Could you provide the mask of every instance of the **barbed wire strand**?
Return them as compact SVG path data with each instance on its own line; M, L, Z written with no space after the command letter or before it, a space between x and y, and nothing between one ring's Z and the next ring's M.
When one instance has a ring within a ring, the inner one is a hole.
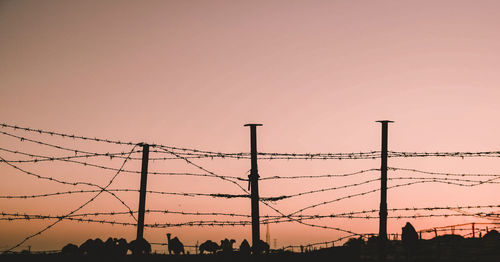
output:
M76 154L80 153L84 155L58 156L60 157L52 156L47 156L28 153L4 148L0 148L0 150L9 153L22 155L30 157L35 159L24 159L8 160L8 162L13 163L36 163L50 161L60 161L73 159L84 158L89 159L87 158L100 157L109 157L110 159L117 158L121 156L129 154L126 152L108 153L110 152L104 153L82 153L81 151L77 151ZM141 150L134 153L138 153L142 152ZM139 159L138 157L134 159Z
M219 178L225 181L227 181L235 185L239 188L244 192L249 195L247 191L238 183L235 181L228 179L225 177L214 173L206 169L201 166L196 164L188 159L174 152L163 146L157 146L161 149L164 150L169 153L179 158L180 159L182 159L187 163L203 171L204 172L214 176L215 177Z
M107 166L99 165L87 162L73 160L67 157L61 157L61 158L49 156L31 154L17 151L9 150L11 149L0 148L0 150L13 153L17 153L45 159L51 161L60 161L73 163L78 164L85 166L97 168L105 170L117 171L120 169L116 168ZM188 176L211 177L218 177L216 178L223 177L229 179L244 181L249 181L246 179L234 176L214 176L210 174L191 173L183 172L152 172L148 172L149 175L156 175L179 176ZM132 170L122 170L121 173L127 173L140 174L142 171ZM4 162L11 163L19 163L20 161L3 160ZM126 153L115 153L118 154L128 154ZM143 152L141 151L135 151L138 152ZM105 155L109 153L104 153Z
M374 168L370 168L372 169L367 169L349 173L339 174L335 174L315 175L309 175L289 176L271 176L267 177L259 178L259 181L271 180L280 179L299 179L314 178L312 179L319 178L324 178L341 177L345 177L357 175L374 171L380 171L380 169Z
M20 130L33 133L44 134L48 135L81 140L99 142L103 142L111 144L132 146L138 144L138 142L124 142L119 140L115 140L93 137L82 136L70 134L60 133L62 132L49 131L41 129L35 129L2 123L1 122L0 128L9 128L15 130ZM247 153L224 153L185 148L176 147L163 145L159 145L165 148L172 150L176 150L197 153L198 155L207 154L213 155L213 157L228 157L233 156L237 157L241 154L246 155L250 155ZM4 134L9 135L11 134L1 131L0 132ZM154 144L149 144L152 146L157 146Z
M318 227L332 229L340 231L349 233L356 234L356 233L346 230L334 227L328 227L305 223L301 221L296 221L299 222L299 223L313 227ZM187 163L196 167L200 169L204 172L206 172L216 176L218 176L218 175L210 171L209 171L202 167L185 158L183 158ZM274 211L283 216L287 216L284 213L273 207L266 201L259 199L260 202L267 206ZM237 185L240 189L248 195L250 195L247 190L237 183L233 181L233 184ZM165 148L160 146L160 149L162 149L166 151L166 152L170 152L175 156L182 158L182 156L180 156L169 150Z
M416 177L392 177L387 180L419 180L422 182L426 182L441 183L466 187L472 187L487 183L499 184L500 182L484 181L472 180L464 179L442 178ZM367 180L362 182L329 188L326 188L308 191L288 195L284 195L273 197L261 197L262 200L267 201L276 201L310 194L319 193L358 186L381 180L377 178L378 179ZM156 191L148 190L146 193L166 195L173 195L193 197L202 196L220 198L249 198L249 195L216 193L206 193L184 192L174 192ZM24 199L45 197L84 193L91 193L98 192L98 190L74 190L72 191L63 191L50 193L27 195L0 195L0 198L9 199ZM107 192L140 192L136 189L108 189ZM467 184L448 181L453 181L466 182L475 184Z
M496 182L493 180L500 179L500 178L489 179L487 180L474 180L464 179L444 178L440 178L420 177L390 177L387 181L394 180L423 180L431 182L447 184L465 187L473 187L478 186L484 184L500 184L500 182ZM459 182L463 182L464 183L459 183ZM469 183L470 184L465 184L465 183Z
M95 215L94 213L70 215L68 216L38 215L29 214L9 213L2 212L0 220L7 220L11 221L16 220L26 220L49 219L64 219L83 222L90 222L110 224L115 224L132 226L136 226L136 223L121 222L104 220L77 218L78 217L86 217ZM245 226L251 224L250 220L231 221L208 220L197 220L178 223L167 223L159 224L161 223L148 224L148 227L170 227L193 226L235 226L240 225ZM395 216L387 217L396 219L407 218L422 218L445 217L459 217L482 216L487 215L491 217L499 218L500 214L489 214L482 212L477 213L469 213L471 214L459 213L433 214L420 214ZM294 218L285 220L281 219L270 219L261 221L264 224L276 224L281 223L296 222L296 220L319 219L323 217L315 217L310 216L306 217ZM334 215L334 218L343 218L378 219L378 216L353 216L351 217L338 215ZM105 214L112 215L117 215L117 213L101 213L97 215ZM174 212L178 214L187 214L183 212ZM251 217L247 215L240 215L249 218ZM151 210L147 210L147 213L151 213ZM159 213L166 212L158 210ZM495 223L494 221L487 224ZM474 224L482 224L476 222ZM196 213L191 213L194 214L201 215Z
M46 180L53 182L59 183L59 184L75 186L82 185L88 186L95 187L101 190L105 189L104 188L96 184L88 182L77 181L75 182L69 182L58 179L52 177L42 176L26 170L10 163L8 162L0 156L0 162L3 162L15 169L23 173L28 175L33 176L39 179ZM138 221L137 220L133 214L132 209L120 198L117 195L110 191L106 190L103 191L113 196L116 200L117 200L126 208L127 208L132 218L136 221ZM26 197L19 197L22 198L31 198L28 196ZM6 198L10 198L8 197L3 197Z
M475 173L450 173L440 172L426 171L409 168L389 167L388 166L388 170L397 171L405 171L418 173L425 174L434 175L451 176L470 177L468 176L477 177L500 177L500 174L495 174Z
M214 193L203 193L181 192L169 192L148 190L145 192L149 194L170 195L192 197L200 196L202 197L225 198L229 199L232 198L248 198L251 196L244 194L236 194ZM39 198L55 196L69 195L73 194L90 193L95 193L101 190L74 190L72 191L61 191L57 192L40 194L26 195L0 195L0 199L24 199ZM137 189L108 189L105 191L112 192L141 192ZM262 200L267 201L278 201L282 199L281 195L280 197L262 197Z
M405 212L428 211L436 211L449 210L454 211L461 210L493 208L500 208L500 204L491 204L489 205L478 205L456 206L411 207L397 208L391 208L387 210L390 212L397 212L401 211ZM145 213L177 214L181 215L198 216L220 216L241 217L250 218L252 215L231 213L211 212L192 212L168 210L146 209ZM295 215L294 217L301 219L306 218L327 218L343 216L349 217L355 215L375 213L379 211L378 209L373 209L369 210L353 211L335 214L321 215L318 214L314 215ZM114 211L112 212L97 212L71 215L68 217L91 216L109 215L113 216L118 215L125 215L130 212L124 212ZM277 216L261 215L260 217L265 219L276 218L282 218L282 216ZM0 212L0 215L18 214L20 213L10 213ZM485 213L487 214L496 215L496 213ZM132 212L137 213L137 210Z
M112 178L108 183L101 191L84 203L77 208L70 212L62 218L52 223L51 224L40 231L31 235L30 235L12 247L4 251L3 254L4 254L20 246L30 239L38 235L39 235L53 227L61 221L63 220L63 218L69 215L73 214L77 212L92 202L103 192L111 185L120 172L119 170ZM134 146L130 152L129 156L133 153L137 145L134 145ZM121 168L123 168L127 162L127 157L123 162Z
M75 135L66 134L53 131L48 131L40 129L34 129L25 127L21 127L16 125L12 125L4 123L3 122L0 126L0 127L13 129L16 130L20 130L28 132L43 134L45 134L53 136L60 136L58 137L77 139L91 141L100 142L104 142L114 144L132 146L136 145L138 143L130 142L124 142L116 140L103 139L94 137L95 138Z
M307 206L289 214L289 215L293 215L304 211L309 209L328 204L336 202L347 199L353 198L359 196L363 196L372 193L380 191L380 188L379 188L359 193L349 195L334 199L333 200L325 201L311 205ZM437 183L454 184L450 182L449 182L430 179L431 180L426 180L410 182L408 183L395 185L387 187L388 190L391 189L417 184L430 183ZM388 180L392 180L389 177Z
M15 138L21 141L22 142L29 142L49 147L57 149L74 153L75 153L76 156L78 153L85 154L101 154L97 152L91 152L77 149L69 148L58 145L52 144L45 142L29 138L16 135L2 131L0 131L0 135L1 134ZM136 153L138 152L134 152L132 153ZM139 159L141 158L137 158L137 160ZM140 152L142 151L137 151ZM116 156L119 157L121 156ZM121 157L124 158L126 157Z
M205 172L209 173L213 175L218 176L218 175L194 163L188 159L181 156L180 156L174 152L171 151L166 148L160 146L160 148L172 154L177 157L182 158L189 164L194 166L200 169ZM273 210L281 215L285 215L284 213L273 207L265 201L264 202L262 199L258 200ZM248 195L249 195L248 191L240 185L237 183L232 181L233 185L234 184L244 192ZM334 228L334 229L346 232L346 230ZM304 222L299 221L297 222L305 224ZM354 232L347 231L347 232L352 233ZM318 226L316 225L309 225L312 226ZM220 179L227 180L223 178L222 178Z
M401 158L401 157L405 158L438 157L459 157L463 158L468 157L500 157L500 151L493 151L471 152L404 152L392 151L388 151L388 157L395 158Z
M289 159L287 160L296 159L371 159L380 158L381 151L369 151L371 152L349 153L266 153L262 152L257 154L264 157L259 159ZM500 157L500 151L465 152L409 152L389 151L387 156L392 158L397 157L481 157ZM58 132L35 129L2 123L0 124L0 128L7 128L29 132L59 136L65 138L69 138L90 141L103 142L120 145L133 145L138 144L133 142L126 142L115 140L66 134ZM249 153L225 153L178 147L162 145L150 144L153 146L159 146L174 151L180 151L191 152L198 155L208 154L208 157L236 157L234 158L248 157Z
M312 159L316 158L323 159L327 159L324 157L329 157L332 159L340 158L341 159L354 159L358 156L365 158L373 158L372 154L381 153L378 151L371 151L373 152L359 153L329 153L307 154L294 154L272 153L259 153L259 155L266 156L261 159L277 159L288 156L301 158L306 159ZM99 142L103 142L120 145L134 145L139 143L131 142L125 142L117 140L106 139L94 137L88 137L51 131L40 129L35 129L4 123L0 123L0 128L9 128L15 130L20 130L28 132L36 133L75 139ZM171 151L179 151L192 152L196 154L207 154L212 155L209 157L221 157L225 158L232 157L237 158L248 157L250 153L225 153L178 147L162 145L150 144L152 147L158 146Z

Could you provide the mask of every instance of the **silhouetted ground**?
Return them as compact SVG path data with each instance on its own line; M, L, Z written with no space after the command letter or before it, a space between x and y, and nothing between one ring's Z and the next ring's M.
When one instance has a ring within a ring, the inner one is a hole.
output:
M377 255L371 255L362 253L352 253L350 250L341 248L330 248L304 253L296 253L286 252L257 256L259 257L244 257L236 255L229 256L219 255L181 255L177 256L171 255L155 254L138 257L130 255L122 257L97 257L75 256L67 256L59 254L9 254L0 256L0 261L4 262L15 261L39 261L64 262L68 261L72 262L89 261L149 261L154 262L158 261L189 262L206 262L229 261L263 261L312 262L353 261L378 261ZM436 250L422 250L418 255L413 257L408 260L403 254L388 254L387 261L401 262L416 261L487 261L496 262L500 261L500 252L496 251L488 254L479 250L474 250L467 248L461 250L457 250L464 247L457 247L450 249L444 249L436 253Z
M158 261L189 262L246 261L278 261L297 262L348 261L378 261L378 247L376 242L362 242L352 241L350 246L335 247L316 250L305 253L296 253L281 251L255 257L245 257L236 253L232 255L217 254L213 255L173 255L153 254L140 257L130 255L124 256L89 256L54 254L12 254L0 255L0 262L17 261L49 261L53 262L66 261L74 262L85 261ZM500 240L496 239L490 240L475 238L465 238L449 235L430 240L419 240L415 250L411 251L408 259L408 253L400 241L388 241L387 246L387 261L401 262L416 261L488 261L500 262Z

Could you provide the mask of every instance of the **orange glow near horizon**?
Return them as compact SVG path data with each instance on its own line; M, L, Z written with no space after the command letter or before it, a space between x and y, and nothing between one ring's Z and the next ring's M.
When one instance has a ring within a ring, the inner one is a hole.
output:
M263 123L258 129L258 151L280 153L361 152L380 151L380 118L396 121L389 125L389 150L410 152L495 151L500 150L500 124L496 120L500 114L500 32L500 2L436 1L414 3L394 1L313 1L151 1L146 4L132 1L30 2L5 1L0 4L0 104L2 115L0 122L78 135L220 152L249 152L249 130L245 123ZM388 208L484 205L496 205L497 183L491 183L468 187L442 183L423 183L388 190ZM135 238L135 227L70 221L64 221L15 249L56 250L71 242L79 245L89 238L123 237L130 241ZM380 167L380 159L363 160L259 160L260 177L339 174ZM250 214L250 200L148 194L146 209L193 212ZM498 159L494 157L451 158L443 157L389 158L389 166L437 172L498 174ZM206 240L235 239L238 247L242 240L251 238L251 226L145 228L145 238L152 243L166 242L166 232L178 236L185 245L193 246ZM0 199L0 212L63 216L86 202L95 192L29 199ZM105 186L116 172L68 162L48 161L36 163L11 163L29 172L66 181L84 181ZM74 190L91 190L95 187L63 185L29 176L4 163L0 163L0 196L43 194ZM380 177L379 171L341 178L262 180L259 185L262 198L359 183ZM237 186L217 178L149 175L148 190L165 192L243 194ZM347 235L336 230L310 227L296 223L270 224L272 249L276 238L277 247L331 241ZM287 214L307 206L378 188L380 181L277 201L272 206ZM69 148L92 152L129 152L133 147L77 140L0 127L5 132ZM301 215L328 214L378 209L380 193L375 192L304 210ZM48 225L55 220L0 221L0 250L5 250ZM449 217L388 219L388 233L398 233L409 220L417 230L462 223L490 221L478 217L453 216ZM247 178L250 165L249 159L192 159L193 163L219 175ZM40 155L65 157L74 154L0 134L0 148ZM359 233L378 233L378 219L328 218L309 222ZM146 224L178 223L199 220L237 220L241 218L151 213L146 215ZM128 211L121 203L108 193L104 193L78 213ZM149 172L204 172L183 160L150 161ZM120 172L110 189L138 189L140 175ZM118 169L124 159L101 157L81 160ZM138 192L115 192L134 211L138 206ZM389 170L389 178L426 176L412 172ZM135 223L129 215L98 217L107 220ZM0 157L9 160L30 158L0 150ZM140 170L140 160L131 160L124 165L127 170ZM278 214L261 204L261 216ZM388 186L408 182L412 180L390 180ZM479 209L470 212L497 212L497 209ZM429 214L428 210L398 214ZM266 226L261 224L261 238L265 239ZM169 154L152 153L151 157L165 157ZM162 253L165 246L153 246ZM244 189L248 182L238 181Z

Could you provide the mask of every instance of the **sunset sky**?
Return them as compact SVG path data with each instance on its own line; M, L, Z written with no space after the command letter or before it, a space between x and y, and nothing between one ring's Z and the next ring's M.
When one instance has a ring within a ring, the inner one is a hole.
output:
M0 123L86 136L220 152L249 152L249 129L245 123L262 123L258 130L258 149L262 152L297 153L317 153L364 152L380 150L380 124L375 120L388 119L396 121L389 126L389 150L415 152L500 151L500 1L268 1L26 1L0 0ZM467 187L438 183L425 183L388 190L388 208L479 205L497 205L497 183ZM63 221L42 234L31 239L17 249L56 250L71 242L79 245L89 238L123 237L130 241L135 238L135 227ZM340 174L380 167L380 159L369 160L261 160L258 167L261 178L277 176ZM250 214L250 199L223 199L148 194L147 208L175 211ZM390 158L388 166L437 172L499 174L500 158ZM166 242L165 234L170 232L186 245L231 238L239 245L244 238L251 240L251 226L201 227L145 228L145 239L155 243ZM0 199L0 212L58 216L67 214L93 197L95 192L29 199ZM62 161L48 161L37 163L10 163L32 173L67 181L85 181L105 186L116 172ZM213 177L149 176L147 189L165 192L185 192L243 194L234 184ZM29 176L5 163L0 163L0 196L29 195L96 188L66 186ZM379 177L379 171L344 178L272 180L260 181L260 196L276 196L358 183ZM347 234L333 229L314 228L296 223L270 224L271 239L276 239L277 247L335 240ZM73 149L92 152L130 152L133 146L76 140L1 127L0 131ZM273 203L274 207L288 214L307 206L378 188L378 181L364 185L298 197ZM0 249L5 251L56 220L0 221ZM303 215L340 213L379 209L379 191L303 211ZM191 159L194 163L216 174L246 178L250 167L250 159ZM398 233L408 220L418 229L472 222L489 222L480 218L456 216L446 218L388 219L388 233ZM0 148L45 156L75 155L1 133ZM307 221L313 224L340 228L359 233L378 233L378 220L336 218ZM174 223L197 220L250 220L246 218L147 214L146 223ZM104 193L78 213L126 211L123 205L108 194ZM204 173L182 159L150 162L150 171ZM138 189L140 175L120 173L110 189ZM99 157L82 161L119 168L124 160ZM138 192L116 192L133 210L137 210ZM422 177L430 175L389 170L389 177ZM0 157L9 160L32 159L25 156L0 150ZM98 218L134 223L131 216L122 216ZM125 163L126 170L140 170L140 160ZM261 216L278 214L261 204ZM152 153L150 157L168 157L166 153ZM393 180L388 186L412 181ZM261 226L261 238L265 240L266 226ZM154 245L155 250L164 252L167 247ZM247 182L239 182L246 190ZM494 213L498 209L483 209Z

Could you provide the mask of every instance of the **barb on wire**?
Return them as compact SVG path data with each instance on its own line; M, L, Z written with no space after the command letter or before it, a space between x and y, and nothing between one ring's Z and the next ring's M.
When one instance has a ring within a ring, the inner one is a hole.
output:
M171 172L149 172L149 174L156 175L176 176L193 176L206 177L219 178L223 178L231 180L248 181L248 179L243 178L235 176L219 175L208 174L200 173L187 173L183 172L179 173Z
M479 205L457 206L444 206L422 207L414 207L392 208L388 209L389 212L401 212L399 211L407 212L428 211L432 212L437 211L456 211L454 212L473 209L500 208L499 204L492 204L488 205ZM313 215L293 215L294 218L302 220L312 219L335 218L364 218L366 214L374 214L379 212L378 208L369 210L353 211L341 213L335 213L324 215L317 214ZM239 217L250 218L252 215L244 214L213 212L191 212L167 210L145 210L146 213L173 214L193 216L222 216ZM74 214L69 217L93 216L112 215L110 216L122 215L126 215L130 212L116 212L99 212L80 214ZM272 221L272 219L282 219L287 217L275 215L277 216L262 215L261 218L265 220ZM491 212L487 213L483 212L477 212L474 214L484 214L487 216L495 217L500 215L498 212ZM12 215L22 216L26 214L0 212L0 215L5 216ZM137 211L133 212L137 214ZM392 218L398 218L396 216Z
M478 183L471 185L461 183L457 183L444 180L437 178L423 178L423 179L416 181L403 184L400 184L387 187L387 189L391 189L413 185L417 184L430 183L439 183L471 187L479 185L486 183L493 183L486 181L475 181ZM343 200L365 195L379 191L380 191L380 188L375 189L359 193L349 195L315 204L300 209L290 214L293 215L304 211L309 209L328 204L336 202ZM388 180L402 180L406 179L415 180L415 178L400 177L402 178L388 178Z
M330 191L341 189L344 189L358 186L371 183L380 180L380 178L374 178L376 179L367 180L362 182L356 183L340 186L328 188L319 189L315 190L307 191L294 194L286 195L275 197L276 200L280 200L292 198L307 195L316 193L320 193Z
M82 151L75 150L75 155L65 156L55 157L57 156L47 156L35 154L28 153L4 148L0 148L0 150L9 153L22 155L30 157L35 159L8 160L6 162L15 163L36 163L50 161L62 161L81 158L85 158L86 159L96 157L109 157L110 159L117 158L124 158L121 156L127 155L127 152L111 153L82 153ZM131 160L137 160L141 158L131 158ZM139 150L133 153L138 153L143 152Z
M390 177L392 178L388 178L388 180L415 180L426 181L435 183L439 183L459 186L466 187L473 187L484 184L500 184L500 182L494 182L493 179L483 180L472 180L468 179L452 178L441 178L419 177Z
M98 156L103 154L104 153L91 152L77 149L69 148L58 145L48 143L41 141L28 138L12 134L2 131L0 131L0 134L2 134L18 139L23 142L29 142L49 147L58 149L59 150L67 151L75 154L75 156L79 154L90 155L94 155ZM127 157L121 155L117 155L113 157L125 159ZM139 160L142 158L131 158L131 159L135 160ZM138 153L143 151L138 150L140 151L135 152L135 151L131 153ZM123 155L125 155L128 153L123 153Z
M48 135L81 140L99 142L103 142L111 144L133 146L139 143L137 142L126 142L115 140L93 137L89 137L70 134L60 133L62 132L49 131L41 129L35 129L2 123L1 122L0 128L9 128L15 130L19 130L28 132ZM194 149L184 148L163 145L159 145L172 151L182 151L177 153L186 157L187 158L193 157L194 158L244 158L249 156L249 153L226 153L206 151ZM6 132L0 131L0 133L10 136L15 137L23 141L28 138L21 137ZM153 159L151 160L159 160L176 159L174 158ZM55 146L55 148L65 150L65 148ZM152 146L157 146L154 144L149 144ZM40 140L40 144L44 145ZM51 144L45 144L48 146ZM34 141L34 139L33 142L38 143Z
M235 194L213 193L202 193L180 192L168 192L147 190L146 192L149 194L170 195L192 197L201 196L205 197L222 198L228 198L226 199L235 198L249 198L249 196L244 194ZM62 191L58 192L41 194L27 195L0 195L0 199L23 199L38 198L56 196L75 194L86 193L93 193L100 192L100 190L74 190L72 191ZM139 192L139 190L135 189L107 189L106 192ZM281 196L277 197L262 197L262 201L276 201L281 200L284 198Z
M168 149L167 147L163 146L157 146L161 149L185 161L189 164L201 170L206 173L207 173L213 176L229 182L235 185L242 190L248 195L250 195L240 184L233 180L229 179L226 177L218 175L198 165L186 158Z
M433 214L423 214L401 215L393 215L386 217L389 219L407 219L430 218L435 218L442 217L446 218L451 217L470 217L493 218L497 219L500 218L500 214L493 214L481 212L476 213L472 213L466 214L455 213ZM304 221L305 220L314 220L327 218L334 219L332 218L349 219L362 219L367 220L372 219L377 220L381 218L377 215L363 215L365 216L357 215L342 215L331 215L326 217L320 216L293 216L293 219L285 218L281 218L267 219L262 221L263 224L270 223L278 223L293 222L296 220Z
M373 159L380 158L382 152L378 151L368 151L370 152L350 153L263 153L259 153L261 159L339 159ZM408 152L388 151L388 157L475 157L500 157L500 151L465 152ZM35 129L3 123L1 123L0 128L7 128L15 130L20 130L28 132L81 140L110 143L112 144L132 146L138 144L135 142L122 142L124 141L74 135L40 129ZM250 153L225 153L194 149L177 147L171 146L150 144L156 146L176 152L179 155L190 155L199 157L222 158L248 158Z
M0 124L0 127L4 128L8 128L16 130L20 130L28 132L43 134L45 134L53 136L60 136L58 137L77 139L91 141L100 142L104 142L114 144L123 145L134 146L138 143L132 142L124 142L116 140L112 140L99 138L93 137L95 138L68 134L61 133L52 131L48 131L40 129L35 129L13 125L8 125L10 124L2 123L4 124Z
M288 215L293 215L304 211L310 209L320 206L336 202L343 200L365 195L376 192L380 191L380 188L379 188L371 190L345 196L331 200L325 201L311 205L305 207L291 213ZM388 189L392 189L400 187L410 186L410 185L426 183L435 182L440 182L438 181L432 181L424 180L422 181L417 181L401 184L390 186L386 188Z
M469 177L500 177L500 174L496 174L476 173L450 173L438 172L426 171L409 168L388 167L388 170L399 171L405 171L418 173L431 175L448 176Z
M18 247L30 239L36 236L41 234L54 226L64 219L64 218L77 212L92 202L111 185L120 172L119 170L112 178L108 183L108 184L101 189L100 192L81 205L77 208L70 212L66 215L54 222L40 231L34 234L30 235L17 244L5 251L4 250L4 254ZM123 168L127 162L128 158L126 158L123 162L121 166L121 168ZM134 145L128 156L130 156L134 151L136 147L136 145Z
M380 169L374 168L370 169L362 170L358 171L349 173L340 174L336 174L316 175L310 175L290 176L271 176L267 177L259 178L260 181L265 180L286 179L294 179L321 178L343 177L353 176L355 175L376 171L380 171Z
M468 157L500 157L500 151L494 151L472 152L406 152L388 151L388 157L395 158L401 158L401 157L405 158L428 157L459 157L463 158Z
M220 176L194 163L188 159L181 156L164 147L160 146L156 146L161 149L166 151L181 159L183 159L189 164L205 172L213 175L219 177L224 180L227 180L227 179ZM274 211L283 216L287 216L285 214L272 206L266 201L262 199L258 200L270 208ZM334 227L323 227L321 228L325 228L332 229L344 232L356 234L356 233L346 230ZM232 182L234 184L244 192L248 195L250 195L246 189L239 184L233 181L228 180ZM299 223L313 227L317 227L317 225L310 224L300 221L296 221L299 222Z
M392 167L389 169L396 171L406 171L424 174L432 175L449 176L470 177L491 177L491 178L487 180L477 181L477 185L485 184L490 183L497 183L492 181L500 179L500 175L496 174L482 174L476 173L468 174L464 173L460 174L452 173L432 172L406 168L400 168Z
M80 155L72 157L58 157L48 156L36 154L30 154L12 150L0 148L0 150L12 153L16 153L26 155L33 157L38 157L34 160L24 160L18 161L4 160L4 162L11 163L30 162L53 161L60 161L73 163L85 166L97 168L105 170L117 171L120 169L116 168L107 166L99 165L87 162L73 160L71 159L76 158L85 157L85 155ZM234 176L216 176L209 174L196 173L178 172L152 172L148 172L148 174L153 175L179 176L188 176L211 177L223 177L229 179L244 181L249 181L246 179ZM128 153L104 153L101 155L112 157L115 155L125 155ZM128 173L139 174L142 172L135 170L121 170L122 173ZM143 151L138 150L133 153L141 152ZM99 154L95 153L91 155Z
M66 216L38 215L14 213L8 213L2 212L0 215L0 220L14 221L17 220L31 220L62 219L81 222L89 222L105 224L133 226L137 225L134 223L122 222L99 219L81 218L96 215L92 213L84 214L77 214ZM176 223L156 223L144 225L147 227L160 228L190 226L244 226L251 225L251 221L247 220L232 221L222 220L194 220L196 221L191 221ZM396 219L409 218L415 219L420 218L447 217L454 217L483 216L487 213L481 212L473 214L454 213L438 214L425 214L403 215L398 215L387 217ZM291 218L286 218L282 217L274 219L267 219L262 221L263 224L273 224L294 222L307 220L325 218L320 216L298 216ZM357 216L351 215L347 216L343 215L335 215L334 218L347 218L352 219L356 218L367 219L378 219L378 216ZM305 224L315 227L330 229L336 229L332 227L308 224ZM97 215L117 215L112 213L97 213ZM500 214L486 214L490 216L498 218ZM358 233L352 233L355 235L361 235ZM251 216L241 215L248 218ZM185 214L181 212L176 213ZM486 224L492 224L491 222Z
M122 204L126 208L127 208L132 218L137 221L131 209L124 201L111 191L107 190L100 186L94 183L78 181L74 182L69 182L58 179L52 177L42 176L23 169L6 161L6 160L0 157L0 162L3 162L15 169L21 172L30 176L33 176L39 179L46 180L53 182L59 183L59 184L75 186L82 185L94 187L99 188L95 192L102 190L112 196ZM49 196L54 195L61 195L66 193L61 192L60 193L44 194L40 195L22 196L4 196L1 198L32 198ZM73 193L79 193L77 190Z
M335 213L323 215L318 214L310 215L301 215L297 214L290 216L297 219L302 220L322 219L327 218L367 218L365 219L379 218L378 215L372 216L367 214L375 214L380 211L377 209L372 209L370 210L353 211L341 213ZM470 205L468 206L454 206L422 207L416 207L394 208L388 209L389 212L398 212L402 211L406 212L429 211L440 211L447 210L451 211L462 210L475 209L496 208L500 207L500 205ZM271 216L273 217L267 217L263 220L268 221L281 220L288 217ZM492 217L493 217L499 214L495 213L490 213L478 212L474 214L481 214L483 213ZM388 218L404 218L396 215ZM428 218L436 215L426 215ZM454 216L444 214L441 216ZM408 217L413 218L413 215ZM424 214L423 217L426 217Z
M320 160L337 159L335 160L354 159L373 159L380 158L380 151L369 151L371 152L348 153L273 153L259 152L258 155L261 156L259 159L275 160L280 159L290 160L294 159L311 160L319 159Z

